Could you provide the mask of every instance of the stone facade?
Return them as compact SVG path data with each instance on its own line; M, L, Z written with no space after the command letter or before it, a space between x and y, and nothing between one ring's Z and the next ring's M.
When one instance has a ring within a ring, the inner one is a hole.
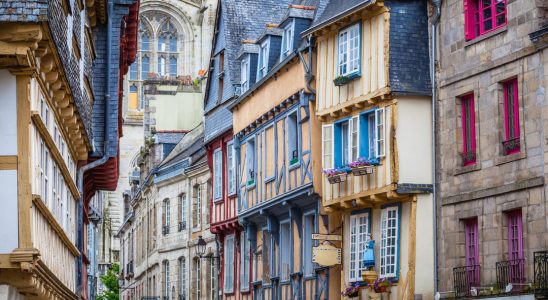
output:
M507 2L507 24L495 30L466 41L464 25L465 14L462 0L449 0L442 3L438 37L439 45L437 66L437 78L439 97L437 104L437 151L438 223L438 285L440 291L455 291L453 268L466 266L468 241L465 236L465 224L470 220L477 220L478 262L480 266L479 277L480 286L494 286L497 282L497 262L509 260L508 222L510 214L517 211L521 214L524 269L524 283L533 282L533 252L548 249L548 235L546 214L547 204L546 197L545 172L547 153L545 132L547 128L546 68L548 64L546 44L542 46L532 44L531 35L546 26L546 6L538 1L517 0ZM505 140L505 83L511 79L517 79L519 113L519 152L507 155L502 144ZM475 163L465 165L461 157L463 150L463 130L461 102L463 97L474 94L475 139ZM504 287L506 283L498 280Z

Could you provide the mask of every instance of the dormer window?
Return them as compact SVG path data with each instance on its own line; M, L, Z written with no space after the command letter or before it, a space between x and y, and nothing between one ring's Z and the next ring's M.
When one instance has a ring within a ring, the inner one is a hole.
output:
M249 67L250 63L249 62L250 58L248 54L242 59L241 64L241 92L243 93L249 89Z
M281 58L282 60L290 54L293 49L294 31L294 21L292 21L284 27L284 30L282 44L282 49Z
M258 71L257 76L257 80L259 80L266 76L266 75L268 71L268 60L269 42L270 41L266 40L261 45L259 53Z

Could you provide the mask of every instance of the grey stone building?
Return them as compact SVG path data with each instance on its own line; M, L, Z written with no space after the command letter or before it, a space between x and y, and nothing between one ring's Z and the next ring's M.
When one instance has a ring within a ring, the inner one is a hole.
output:
M503 1L447 0L441 1L440 16L434 11L433 21L439 20L435 39L437 45L435 71L438 96L435 100L437 109L436 180L437 184L438 290L458 297L506 293L527 293L531 298L534 288L538 293L546 282L534 277L543 270L534 267L548 248L548 239L546 170L548 155L546 131L548 127L547 85L548 49L548 9L546 1L521 0Z

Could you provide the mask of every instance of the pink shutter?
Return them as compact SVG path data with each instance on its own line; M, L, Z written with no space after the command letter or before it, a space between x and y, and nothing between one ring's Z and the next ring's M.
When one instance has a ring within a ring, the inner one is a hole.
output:
M475 10L473 6L473 0L463 0L464 6L464 21L465 39L468 40L475 38L474 23L474 12Z

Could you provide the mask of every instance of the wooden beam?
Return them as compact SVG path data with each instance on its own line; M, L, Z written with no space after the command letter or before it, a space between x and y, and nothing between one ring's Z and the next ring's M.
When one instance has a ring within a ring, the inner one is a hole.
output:
M0 170L17 170L17 156L0 156Z

